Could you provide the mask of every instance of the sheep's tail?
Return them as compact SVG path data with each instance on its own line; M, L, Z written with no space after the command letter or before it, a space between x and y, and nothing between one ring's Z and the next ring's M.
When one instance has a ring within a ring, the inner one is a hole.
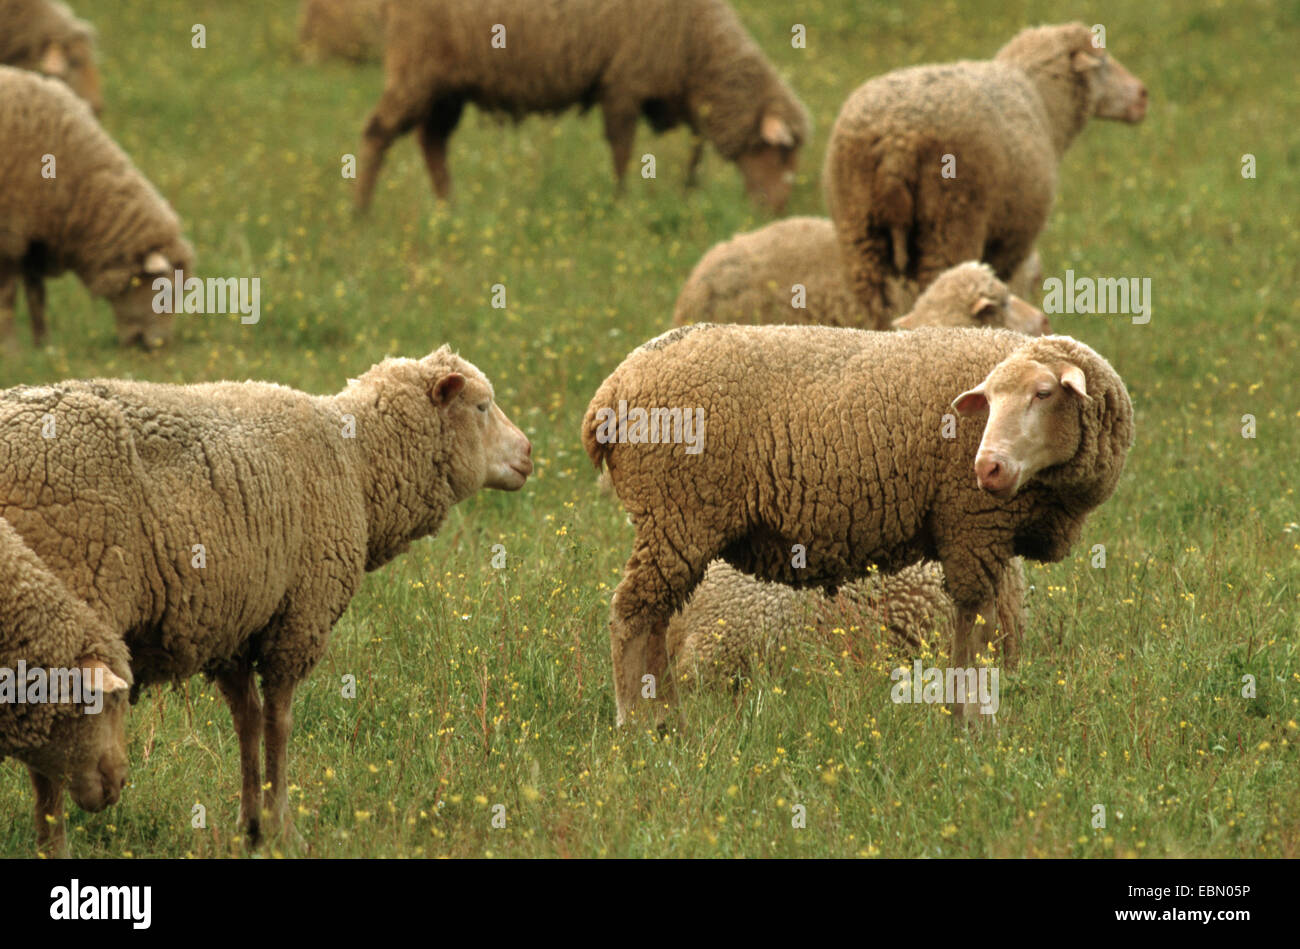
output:
M601 423L596 420L599 409L612 405L612 401L608 396L612 389L607 379L593 398L583 419L581 435L584 448L593 465L599 473L602 469L610 453L611 444L598 438L597 433Z
M890 147L884 148L875 172L871 195L872 218L890 230L895 269L901 273L906 271L908 260L907 249L909 232L913 229L915 210L913 180L915 173L915 157L910 147L901 147L901 143L895 143Z

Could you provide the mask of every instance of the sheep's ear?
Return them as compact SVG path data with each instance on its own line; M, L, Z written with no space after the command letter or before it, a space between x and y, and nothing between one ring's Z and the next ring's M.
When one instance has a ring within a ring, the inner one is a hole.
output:
M441 377L433 386L430 393L432 401L439 407L446 407L460 392L464 388L466 381L465 376L457 372L452 372Z
M64 49L61 43L53 42L46 47L39 64L39 70L45 74L55 76L63 76L67 74L68 68L68 60Z
M161 251L153 251L147 255L143 263L142 269L145 274L151 276L168 274L172 271L172 267L167 257Z
M786 122L775 114L768 112L762 118L760 128L760 136L764 142L770 145L788 148L792 148L796 145L793 133Z
M1060 374L1060 381L1063 388L1071 390L1075 392L1086 401L1091 401L1087 392L1085 376L1083 370L1071 364L1066 364Z
M130 689L130 684L119 676L101 660L96 658L84 658L78 661L78 667L88 671L99 669L103 670L103 682L102 686L103 692L107 694Z
M1103 61L1102 58L1087 50L1078 50L1072 55L1071 60L1073 71L1083 73L1101 66Z
M989 404L982 384L960 395L952 402L951 407L959 414L965 416L980 414L988 411Z
M970 312L971 316L981 321L984 321L992 317L996 312L998 306L997 301L987 296L982 295L973 301Z

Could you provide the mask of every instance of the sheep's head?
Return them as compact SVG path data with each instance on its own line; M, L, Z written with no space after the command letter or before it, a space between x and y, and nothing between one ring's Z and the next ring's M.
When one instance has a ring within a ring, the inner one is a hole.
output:
M793 186L801 138L798 128L774 110L768 108L760 116L755 142L736 156L736 163L744 178L746 190L751 199L779 214L783 211Z
M126 781L127 769L125 722L128 706L130 683L116 674L100 659L84 658L76 664L82 671L83 683L96 681L92 677L102 675L102 688L72 714L58 716L52 724L49 741L40 747L16 752L14 756L45 777L56 782L66 782L73 801L86 811L97 812L117 802Z
M495 403L493 387L481 370L444 347L419 360L393 359L382 361L349 385L350 394L374 405L391 422L393 438L400 438L410 463L429 467L406 475L420 483L447 484L456 503L484 488L514 491L521 488L532 471L531 443Z
M1047 468L1070 461L1078 450L1082 434L1081 414L1084 405L1090 401L1083 369L1067 361L1044 363L1015 352L998 364L978 386L959 395L951 405L961 415L989 414L973 466L979 487L1000 500L1009 500L1035 475Z
M1005 328L1031 335L1042 335L1050 332L1050 323L1042 311L1011 293L988 265L977 261L969 261L944 271L917 300L911 312L893 322L895 329L912 329L922 326L984 327Z
M99 73L95 60L94 36L88 29L65 39L53 41L47 44L40 57L38 68L43 74L62 80L80 97L88 103L96 115L100 114L103 106Z
M166 344L172 336L175 318L170 309L178 272L182 288L186 272L193 264L186 252L172 257L160 250L149 252L133 269L126 287L120 293L108 296L114 312L120 345L126 346L136 344L148 349L156 349Z

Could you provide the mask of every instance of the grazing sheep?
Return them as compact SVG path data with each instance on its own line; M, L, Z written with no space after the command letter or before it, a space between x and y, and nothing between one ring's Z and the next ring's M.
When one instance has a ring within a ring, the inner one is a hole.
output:
M989 261L1001 279L1008 279L1030 253L1046 221L1056 188L1057 168L1063 153L1091 116L1138 123L1145 115L1148 95L1144 85L1104 51L1093 46L1093 34L1080 23L1025 29L1000 50L994 60L901 69L867 81L847 99L832 130L824 172L827 200L853 291L867 308L880 312L888 303L888 277L905 276L924 289L940 272L965 259Z
M109 299L114 311L121 344L138 342L147 347L162 345L170 336L173 316L154 312L154 279L190 269L194 250L181 236L180 223L174 211L98 124L88 110L62 83L20 70L0 66L0 181L0 344L14 346L14 313L19 277L24 282L36 343L46 339L43 279L72 269L91 293Z
M390 358L373 367L335 396L317 397L281 386L254 382L173 386L114 380L77 381L0 391L0 512L49 568L127 641L136 687L204 674L214 679L231 709L239 740L242 780L240 823L254 842L262 832L258 751L264 735L269 828L285 824L286 754L292 694L323 654L331 628L346 609L367 570L375 570L439 527L449 508L484 487L516 491L531 473L531 444L494 403L492 386L479 370L444 347L420 360ZM253 674L261 676L261 703Z
M299 28L299 41L310 58L318 59L335 57L359 63L379 61L383 47L383 12L384 0L303 0Z
M797 590L783 584L753 579L723 561L714 561L684 606L668 623L666 649L676 680L722 681L744 671L753 657L771 652L810 628L823 632L836 628L860 636L886 631L895 642L916 649L933 633L950 632L956 617L954 606L943 588L943 567L930 560L906 567L894 575L874 575L848 583L831 597L818 590ZM1013 558L1005 573L1005 581L998 588L996 621L989 637L1008 662L1014 660L1024 622L1024 576L1021 558Z
M384 92L365 125L356 206L367 209L385 152L395 139L416 127L436 195L448 198L447 144L466 102L515 116L600 105L620 188L630 158L638 117L644 115L657 133L683 123L710 141L724 158L738 164L751 197L779 211L789 195L799 148L809 135L807 111L770 65L725 0L390 0L385 17ZM701 152L696 147L688 172L689 181Z
M1044 561L1062 560L1078 536L1086 515L1113 493L1133 435L1132 408L1122 381L1102 357L1068 336L1030 338L1007 330L923 328L904 333L873 333L838 327L702 325L674 329L634 350L599 387L584 417L581 439L595 466L607 466L613 487L637 530L636 543L613 599L610 623L618 722L632 713L646 675L655 676L657 699L672 698L665 639L667 624L717 558L761 579L834 590L877 567L887 575L926 558L941 563L956 613L950 655L954 666L970 665L984 640L976 616L993 617L1006 566L1016 555ZM951 416L954 407L960 416L989 411L985 431Z
M916 307L933 316L946 306L952 313L946 318L919 317L908 325L997 325L1036 334L1049 331L1041 312L1008 294L1007 289L989 270L979 279L997 305L976 320L967 320L972 310L950 306L954 295L976 301L984 288L969 286L972 270L963 283L957 275L964 271L954 267L938 278L920 298L905 278L892 281L888 309L874 313L859 301L848 284L832 222L824 218L798 217L778 221L756 231L738 235L711 248L697 264L678 297L673 316L674 326L697 322L726 322L772 324L809 323L870 329L889 329L891 319ZM1012 279L1019 286L1030 286L1038 259L1036 250ZM794 306L797 286L802 287L800 307ZM940 289L948 280L957 282Z
M0 760L11 755L27 764L36 799L35 815L38 849L51 855L66 855L62 797L66 785L74 801L85 810L96 812L118 801L126 773L125 713L131 678L127 648L36 556L7 522L0 518ZM17 703L16 684L19 677L29 684L31 671L74 670L81 670L82 681L98 690L98 701L83 692L80 702L60 701L46 689L40 701ZM103 677L96 687L93 676Z
M36 71L63 81L79 96L88 102L96 114L102 111L100 78L96 64L94 28L88 23L75 17L67 5L57 0L0 0L0 64Z

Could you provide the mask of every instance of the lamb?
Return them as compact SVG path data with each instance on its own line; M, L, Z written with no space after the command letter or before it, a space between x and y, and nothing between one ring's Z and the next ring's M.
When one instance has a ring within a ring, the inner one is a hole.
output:
M657 133L684 123L711 142L723 157L738 164L751 198L779 211L790 193L799 149L809 136L809 114L761 52L724 0L389 0L385 18L384 91L364 128L357 196L358 210L368 209L385 152L396 138L417 127L421 149L438 198L451 194L446 147L466 102L519 117L532 112L555 113L573 107L600 106L620 190L631 154L638 116L643 114ZM686 176L691 180L702 149L697 144Z
M384 359L334 396L316 397L283 386L252 382L174 386L115 380L75 381L0 391L0 512L41 560L123 640L130 649L134 688L202 673L215 680L229 706L239 739L242 780L239 822L251 841L286 825L286 752L293 692L323 654L331 631L365 575L405 551L413 540L436 533L450 507L485 487L517 491L531 472L531 444L494 403L493 388L480 370L444 347L421 359ZM267 789L263 802L257 750L264 740ZM253 675L261 677L260 702Z
M97 123L88 108L60 82L8 67L0 67L0 139L6 146L0 153L0 345L14 346L14 316L18 279L23 281L37 345L46 339L44 279L72 269L93 295L107 297L114 311L121 344L139 343L150 348L162 345L171 336L172 315L154 312L155 280L169 280L193 266L193 248L183 238L176 213Z
M885 630L895 643L914 649L927 640L929 633L950 631L957 617L951 600L944 591L942 566L930 561L914 564L888 576L874 575L848 583L832 598L817 590L797 590L782 584L756 580L722 561L713 562L681 611L672 616L666 630L666 648L676 681L723 681L745 671L751 659L784 645L798 633L809 628L824 632L836 628L858 636ZM998 590L996 622L989 637L1007 663L1014 660L1025 620L1023 599L1025 585L1022 560L1014 557Z
M1133 436L1132 408L1122 381L1101 355L1067 336L1026 337L1008 330L923 328L904 333L875 333L835 327L697 324L672 330L634 350L598 388L583 419L581 439L595 467L606 466L615 491L637 530L635 545L613 598L610 627L618 723L644 711L637 698L653 682L656 718L675 692L666 657L665 628L716 558L763 580L834 591L875 567L887 575L924 559L938 561L956 613L950 655L954 666L969 666L984 642L976 617L993 617L1008 563L1017 555L1046 562L1062 559L1079 536L1085 516L1113 493ZM964 417L988 412L982 434Z
M7 522L0 518L0 760L11 755L27 764L36 799L35 817L38 848L49 855L66 855L62 800L65 785L78 806L93 813L117 802L125 782L127 761L124 721L131 676L126 646L36 556ZM67 672L80 670L81 683L96 690L71 696L51 694L52 672ZM25 700L29 694L30 670L39 670L47 684L38 701L20 701L17 690L22 679Z
M301 9L299 28L299 41L310 59L339 58L359 63L377 62L381 57L383 45L383 12L384 0L304 0Z
M1034 334L1048 332L1045 315L1014 295L989 271L961 265L944 273L919 297L906 280L894 280L888 309L874 313L858 301L848 283L830 220L797 216L778 221L756 231L738 235L711 248L694 268L678 297L673 314L674 326L698 322L730 322L772 324L810 323L871 329L889 329L892 318L918 307L922 314L906 325L964 325L972 310L955 304L960 300L974 302L986 297L989 301L977 324L1003 326ZM1028 288L1037 259L1036 251L1012 279L1017 285ZM803 287L797 298L796 287Z
M853 292L863 304L877 313L888 304L888 277L905 276L924 289L940 272L965 259L987 260L1004 281L1030 253L1046 221L1056 188L1057 168L1064 152L1091 117L1141 122L1148 106L1145 86L1094 42L1093 33L1080 23L1025 29L1004 46L993 60L909 68L885 74L862 85L846 101L832 129L823 175L828 204Z
M100 78L96 64L95 31L89 23L76 17L67 5L57 0L0 0L0 64L36 71L63 81L98 114L102 111Z

